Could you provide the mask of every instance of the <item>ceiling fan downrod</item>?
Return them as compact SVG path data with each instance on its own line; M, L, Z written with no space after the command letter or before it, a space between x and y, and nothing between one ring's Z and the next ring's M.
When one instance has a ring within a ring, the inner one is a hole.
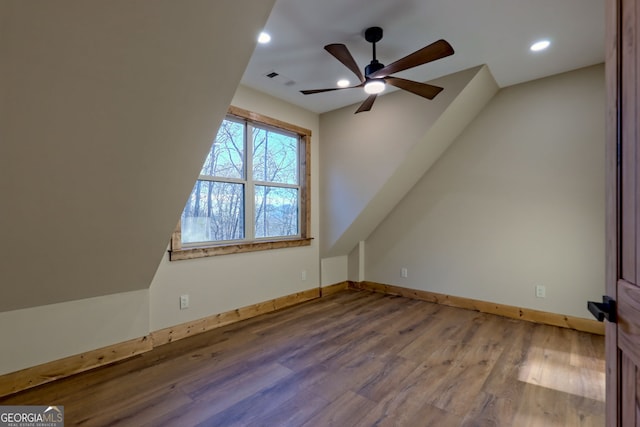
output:
M382 39L383 35L383 31L381 27L371 27L366 29L364 34L366 41L372 43L373 58L369 65L365 66L365 77L368 79L371 74L385 67L377 60L376 53L376 43Z

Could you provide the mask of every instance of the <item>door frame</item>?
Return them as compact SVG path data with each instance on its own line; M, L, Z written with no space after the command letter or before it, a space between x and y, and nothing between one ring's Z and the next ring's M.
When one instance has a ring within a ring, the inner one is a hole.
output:
M619 230L619 208L620 172L618 166L618 160L620 141L620 123L621 83L620 74L621 70L620 51L620 23L621 0L606 0L605 23L605 79L606 101L605 137L606 145L606 273L606 294L616 300L618 299L617 290L617 284L620 268L619 257L620 253ZM606 426L612 427L621 425L620 384L620 373L617 328L617 324L605 321L606 378Z

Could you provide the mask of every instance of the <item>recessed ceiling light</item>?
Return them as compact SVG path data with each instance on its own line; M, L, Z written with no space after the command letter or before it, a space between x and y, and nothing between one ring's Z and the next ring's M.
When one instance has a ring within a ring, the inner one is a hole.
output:
M530 50L535 52L540 51L547 49L550 45L550 41L548 40L543 40L536 42L530 46Z
M262 44L265 44L270 42L271 41L271 37L268 33L264 32L261 32L258 38L258 42Z
M350 83L350 81L346 79L342 79L337 82L338 87L345 88L343 87L348 87Z

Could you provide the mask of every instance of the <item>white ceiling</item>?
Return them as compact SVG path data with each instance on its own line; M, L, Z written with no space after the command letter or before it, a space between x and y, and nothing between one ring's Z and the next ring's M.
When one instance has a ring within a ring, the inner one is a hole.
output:
M426 81L481 64L488 65L499 86L503 87L602 62L604 58L604 0L277 0L265 28L272 36L271 44L257 46L242 79L243 84L312 111L321 113L362 101L367 97L360 88L303 96L299 90L336 87L337 79L347 78L356 83L355 75L323 49L324 44L345 43L362 69L371 61L371 45L363 39L363 30L371 26L381 26L385 37L376 45L378 60L386 65L441 38L447 40L457 52L452 56L396 74L411 80ZM552 46L544 52L532 53L528 47L535 41L544 38L551 40ZM272 80L264 76L273 71L280 73Z

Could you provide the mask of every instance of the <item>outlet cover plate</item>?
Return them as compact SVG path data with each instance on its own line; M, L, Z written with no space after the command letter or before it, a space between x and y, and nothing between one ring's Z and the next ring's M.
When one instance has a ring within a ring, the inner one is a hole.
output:
M181 310L186 309L189 307L189 295L187 294L180 296L180 308Z

